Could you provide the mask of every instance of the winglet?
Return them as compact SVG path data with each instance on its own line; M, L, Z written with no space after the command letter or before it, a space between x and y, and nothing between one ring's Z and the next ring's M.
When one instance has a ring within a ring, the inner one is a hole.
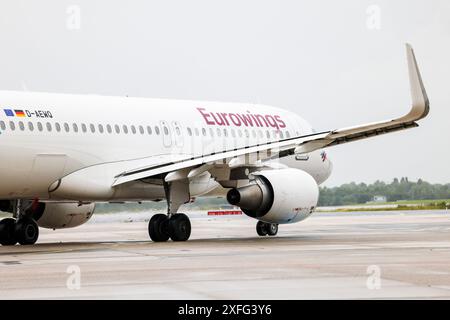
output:
M411 91L412 103L412 108L408 115L403 118L413 118L415 121L423 118L427 116L429 112L429 102L428 98L421 76L417 63L414 52L410 44L406 44L407 57Z

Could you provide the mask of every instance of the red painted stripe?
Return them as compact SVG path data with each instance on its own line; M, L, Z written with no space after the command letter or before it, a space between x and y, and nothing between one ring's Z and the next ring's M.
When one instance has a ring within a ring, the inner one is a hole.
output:
M242 215L242 211L238 210L228 210L224 211L208 211L208 216L214 216L231 215Z

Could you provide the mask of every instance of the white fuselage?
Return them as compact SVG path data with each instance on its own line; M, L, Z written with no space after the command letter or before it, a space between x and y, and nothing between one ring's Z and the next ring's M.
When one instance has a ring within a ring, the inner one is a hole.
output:
M88 96L57 94L13 92L3 91L0 95L0 199L34 199L49 200L49 188L57 180L81 169L99 164L144 159L161 156L185 154L198 155L232 149L285 138L313 134L313 128L304 120L295 114L281 109L261 105L117 97ZM319 150L299 159L292 156L280 159L281 164L307 171L320 184L331 174L331 162ZM163 194L161 188L136 186L135 191L131 185L128 192L119 193L108 199L88 199L102 201L125 200L150 200L160 198ZM219 186L208 174L191 182L191 195L196 196L210 192Z

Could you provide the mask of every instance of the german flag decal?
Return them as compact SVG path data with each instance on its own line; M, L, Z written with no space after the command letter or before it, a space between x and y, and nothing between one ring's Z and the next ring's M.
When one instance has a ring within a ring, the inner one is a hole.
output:
M26 116L23 110L14 110L16 116L19 117L26 117Z

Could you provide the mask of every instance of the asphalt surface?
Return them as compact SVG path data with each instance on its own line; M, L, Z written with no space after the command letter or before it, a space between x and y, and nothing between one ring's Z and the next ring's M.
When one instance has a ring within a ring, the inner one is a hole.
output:
M292 225L281 226L277 238L260 238L256 236L254 220L243 216L209 218L200 213L192 214L192 239L184 243L153 243L148 238L146 221L151 215L127 213L100 215L86 225L74 229L53 231L42 229L38 244L31 246L0 247L0 299L264 299L450 299L450 211L423 211L398 213L323 213L314 215L306 221Z

